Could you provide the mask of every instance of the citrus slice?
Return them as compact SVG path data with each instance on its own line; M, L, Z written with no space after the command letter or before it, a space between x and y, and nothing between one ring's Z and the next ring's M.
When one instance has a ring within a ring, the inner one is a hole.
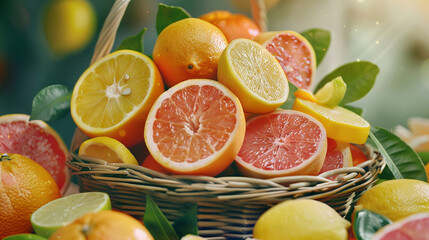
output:
M77 126L87 135L91 137L104 136L108 136L118 140L128 147L134 145L143 140L143 132L145 119L153 103L156 99L164 90L163 83L159 71L153 62L146 56L138 52L129 50L119 50L101 59L92 65L84 72L75 85L72 95L70 108L72 117Z
M405 127L401 125L396 125L393 130L393 131L397 136L403 140L403 141L408 142L413 138L413 134L410 130Z
M253 41L246 39L236 39L229 44L223 52L219 60L218 71L218 81L228 87L239 99L245 112L252 113L265 113L270 112L281 106L287 100L289 89L287 79L276 59L265 49L260 45Z
M105 160L109 163L122 163L138 165L138 163L136 159L130 151L122 143L115 139L108 137L94 137L96 138L89 139L82 143L80 146L78 155L81 157L86 157Z
M65 164L69 155L67 148L60 136L46 122L39 120L33 120L29 121L30 116L22 114L11 114L0 116L0 152L7 153L16 153L27 157L37 162L51 174L58 186L62 194L66 191L70 178L70 173L68 168Z
M428 152L429 150L429 135L419 135L421 136L414 137L408 142L409 146L413 148L416 152Z
M309 89L312 83L316 69L316 56L313 48L306 38L294 31L279 31L277 32L265 32L258 35L254 40L263 45L268 51L274 55L282 67L287 76L288 80L293 84L299 88Z
M31 216L31 223L36 234L47 238L58 229L70 223L79 217L89 212L96 212L104 210L111 210L111 204L109 196L105 193L99 192L89 192L87 193L80 193L71 195L57 199L46 204L34 212Z
M252 177L267 178L296 175L314 175L318 174L322 166L327 150L327 141L326 132L322 125L314 118L306 114L292 110L282 110L255 117L248 121L246 129L245 139L236 159L236 161L243 175Z
M414 136L427 135L429 135L429 119L418 117L413 117L408 119L408 126Z
M306 113L312 116L322 123L326 130L328 137L339 141L358 144L362 144L366 142L370 129L370 124L360 116L351 111L339 106L335 106L334 108L330 108L308 101L296 98L292 109Z
M388 225L384 227L375 234L372 239L375 240L391 240L395 239L412 240L423 240L428 239L429 233L429 213L421 213L413 215L408 217L394 223Z
M310 101L315 103L319 103L318 101L310 90L305 89L301 88L299 88L294 92L294 96L301 99Z
M245 132L245 122L244 113L239 100L228 88L216 81L204 79L195 79L182 82L169 89L160 96L154 104L148 116L145 127L145 142L153 158L164 168L171 173L216 176L231 164L239 150L243 141Z
M325 159L321 169L319 175L328 171L341 168L350 167L352 166L352 156L350 148L348 143L338 141L328 138L327 141L327 151ZM328 179L335 180L338 175L327 176Z
M338 105L342 100L343 99L346 92L347 86L345 82L343 80L341 76L340 76L336 78L327 83L320 89L316 92L314 96L318 100L319 104L329 107L334 107Z
M353 165L354 166L356 166L368 160L366 155L365 154L361 149L361 148L353 144L349 144L350 149L352 157Z

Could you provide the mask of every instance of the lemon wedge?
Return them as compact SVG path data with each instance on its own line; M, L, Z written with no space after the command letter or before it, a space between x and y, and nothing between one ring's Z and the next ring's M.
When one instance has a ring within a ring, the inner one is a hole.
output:
M327 83L320 89L316 92L314 96L318 101L321 104L328 107L334 107L338 105L342 100L343 99L346 92L347 86L345 82L343 80L341 76L340 76L336 78Z

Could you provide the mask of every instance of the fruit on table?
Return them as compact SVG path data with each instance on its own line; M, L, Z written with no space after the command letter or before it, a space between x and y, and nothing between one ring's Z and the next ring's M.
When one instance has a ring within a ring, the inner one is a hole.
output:
M355 209L367 209L373 211L386 217L393 221L397 221L398 220L420 212L429 212L429 183L417 180L409 179L402 179L398 180L393 180L385 181L371 188L360 197L356 205Z
M51 50L56 54L62 55L63 54L67 54L75 52L86 46L92 38L94 34L96 26L96 19L95 12L91 4L86 0L58 0L54 1L51 1L47 7L45 12L43 22L44 32Z
M164 91L164 87L161 76L157 68L151 59L144 55L138 52L129 50L119 50L99 60L88 68L81 76L77 82L72 93L70 110L73 119L77 126L89 137L106 136L116 139L128 147L132 146L143 140L143 132L145 120L152 105L160 94Z
M256 36L254 40L263 45L268 51L274 55L282 67L289 81L297 87L306 89L310 88L315 75L316 67L316 56L313 48L306 38L294 31L278 31L276 32L265 32Z
M244 114L239 99L227 88L216 81L205 79L195 79L182 82L165 91L155 102L147 118L144 134L146 144L152 156L163 168L172 173L183 174L215 176L224 170L231 164L238 152L244 139L245 129L245 121Z
M347 85L346 84L343 80L341 76L338 77L332 80L327 83L315 93L315 97L318 101L319 104L329 107L333 107L337 106L341 102L345 95L347 89Z
M351 151L348 143L338 141L328 138L327 141L327 152L321 169L319 175L327 171L353 166L352 157ZM338 176L334 175L326 178L333 180Z
M223 10L215 10L217 11L212 11L202 15L199 18L208 22L214 25L220 29L224 34L229 43L230 42L235 39L240 38L254 39L254 37L258 35L261 31L258 25L245 15L236 13L237 14L232 14L231 12Z
M0 116L0 152L7 153L16 153L27 157L35 161L45 168L54 179L63 194L67 188L70 177L69 170L65 164L69 155L66 145L56 131L51 128L48 124L40 120L29 120L30 116L23 114L9 114L7 115Z
M246 39L236 39L229 44L224 51L219 59L218 74L218 81L228 87L239 99L245 112L250 113L267 113L272 111L281 106L287 100L289 89L287 79L276 59L265 49L260 45L253 41Z
M351 223L342 218L333 208L322 202L310 199L297 199L295 200L287 200L276 205L268 210L260 216L255 225L253 232L253 237L260 240L300 240L304 239L309 240L323 239L338 240L348 240L348 229Z
M189 79L216 79L217 70L219 57L228 43L223 33L215 26L203 20L196 18L187 18L171 24L164 29L159 35L155 43L152 56L162 75L164 82L170 87L176 84Z
M394 223L386 226L381 229L373 236L372 240L391 240L395 239L410 240L421 240L428 239L429 233L429 213L418 213L420 214L415 214Z
M56 231L62 227L70 223L76 219L89 212L98 212L104 210L111 210L111 204L109 196L105 193L99 192L89 192L87 193L79 193L60 198L50 202L42 206L31 215L31 223L34 229L37 234L48 238Z
M148 230L138 221L134 218L126 214L110 210L87 213L73 221L73 222L61 228L52 235L49 239L52 240L58 239L67 240L111 240L124 239L147 240L152 240L154 239Z
M236 158L236 162L245 176L249 176L261 178L270 178L283 176L300 175L317 175L321 169L327 150L327 141L326 132L322 125L315 119L307 114L291 110L282 110L258 116L251 119L247 123L245 138L242 146Z
M51 175L40 165L36 162L24 156L17 154L12 154L0 153L0 221L1 225L0 232L0 239L12 234L25 233L30 233L32 230L30 219L31 214L40 207L49 202L60 197L60 192L57 185Z
M104 160L109 163L121 163L139 165L136 159L126 146L125 147L122 143L115 139L108 137L96 137L87 140L83 142L80 146L78 154L81 157L86 157Z
M362 144L366 142L370 129L370 124L360 116L349 110L339 106L335 106L334 108L329 108L316 103L296 98L293 107L294 110L300 111L308 114L312 116L322 123L326 130L328 137L340 141L349 143Z

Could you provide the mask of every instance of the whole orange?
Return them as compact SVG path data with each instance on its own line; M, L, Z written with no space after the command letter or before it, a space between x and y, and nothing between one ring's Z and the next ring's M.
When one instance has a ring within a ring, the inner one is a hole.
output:
M32 213L45 204L60 197L60 193L58 187L53 178L43 167L34 161L28 158L18 154L1 154L0 161L0 221L1 225L0 230L0 239L13 234L24 233L28 233L32 231L32 226L30 222L30 218Z
M124 213L109 210L92 213L88 213L78 218L71 223L56 231L49 239L76 240L110 240L123 239L146 240L152 240L154 239L148 230L138 221L132 217Z
M229 42L235 39L240 38L245 38L252 39L258 35L261 31L258 25L252 20L246 16L242 14L233 14L227 11L221 10L216 10L218 11L213 11L205 14L199 17L201 19L209 22L217 27L222 31Z
M195 18L187 18L171 24L162 31L156 40L153 51L153 59L160 71L164 81L169 87L188 79L216 79L217 75L217 67L219 58L228 43L223 33L215 26L203 20Z

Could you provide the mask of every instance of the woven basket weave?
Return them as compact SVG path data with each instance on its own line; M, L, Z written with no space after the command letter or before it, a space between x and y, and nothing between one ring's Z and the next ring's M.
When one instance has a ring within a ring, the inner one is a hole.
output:
M168 219L173 221L184 213L192 203L198 203L198 222L200 235L212 239L242 239L251 238L254 224L260 215L271 206L288 199L304 198L315 199L326 203L335 209L340 215L345 216L349 213L354 204L364 191L371 187L384 167L385 163L379 153L366 145L359 146L366 152L368 160L358 166L333 170L324 173L318 176L294 176L277 178L266 180L236 176L212 177L199 176L167 175L150 170L140 166L126 164L108 163L103 160L78 158L75 153L82 141L88 138L77 128L70 147L73 158L67 161L68 166L77 179L81 192L100 191L108 193L111 199L113 207L141 220L145 210L145 195L150 193ZM116 0L105 22L99 37L91 64L107 54L111 51L118 27L127 6L130 0ZM262 27L266 26L266 14L261 0L251 0L254 19ZM329 176L336 176L336 180L328 180Z

